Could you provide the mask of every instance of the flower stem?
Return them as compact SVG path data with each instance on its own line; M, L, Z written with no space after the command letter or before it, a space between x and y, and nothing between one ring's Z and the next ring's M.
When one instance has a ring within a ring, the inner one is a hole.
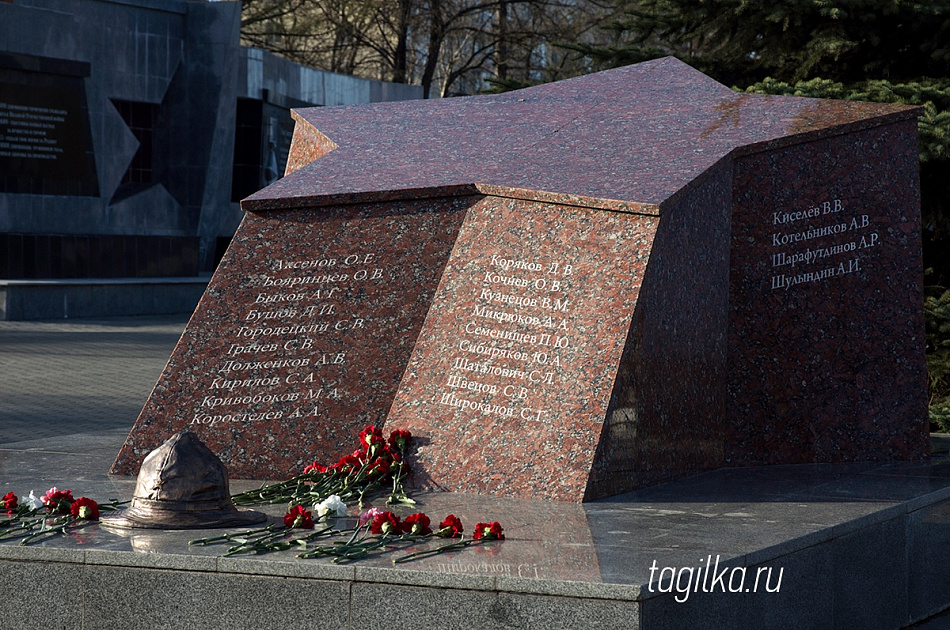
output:
M120 506L130 504L132 499L126 500L120 500L116 498L112 498L108 503L99 503L98 507L100 511L113 511L118 510Z
M218 536L204 538L193 540L188 542L189 545L205 545L217 542L230 541L238 537L243 538L273 531L278 527L284 528L285 527L272 524L263 528L234 533L226 534Z
M63 535L67 526L72 522L72 518L68 517L66 521L52 527L46 527L44 522L44 526L40 531L34 532L26 536L20 541L19 545L28 545L56 535Z
M392 562L395 564L406 562L422 557L444 553L459 550L473 545L477 543L482 543L484 540L476 540L468 539L442 546L434 549L416 552L395 558Z
M0 539L7 538L14 539L18 537L26 536L36 525L38 521L26 521L24 522L19 522L17 526L0 531ZM19 532L23 532L22 536L14 536L11 535Z

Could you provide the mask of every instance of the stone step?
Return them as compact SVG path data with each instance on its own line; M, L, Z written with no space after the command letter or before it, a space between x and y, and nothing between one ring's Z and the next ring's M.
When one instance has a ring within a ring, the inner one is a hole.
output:
M193 311L211 278L204 276L192 277L130 278L94 278L72 279L0 280L0 320L13 321L22 320L186 313Z

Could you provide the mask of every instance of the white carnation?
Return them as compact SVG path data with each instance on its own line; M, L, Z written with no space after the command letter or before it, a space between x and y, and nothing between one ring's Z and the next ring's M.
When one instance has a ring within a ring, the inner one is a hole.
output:
M338 495L334 494L328 497L323 501L315 505L314 509L319 517L331 516L342 517L347 515L347 506Z

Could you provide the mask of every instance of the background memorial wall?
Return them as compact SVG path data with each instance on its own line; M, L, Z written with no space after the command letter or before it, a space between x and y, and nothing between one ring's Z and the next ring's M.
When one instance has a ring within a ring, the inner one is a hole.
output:
M299 66L264 51L240 47L240 3L173 0L79 0L69 3L43 0L29 3L0 3L0 319L191 311L240 220L239 200L274 181L283 173L292 133L291 107L346 104L421 97L420 88L347 77ZM133 297L143 286L146 300Z

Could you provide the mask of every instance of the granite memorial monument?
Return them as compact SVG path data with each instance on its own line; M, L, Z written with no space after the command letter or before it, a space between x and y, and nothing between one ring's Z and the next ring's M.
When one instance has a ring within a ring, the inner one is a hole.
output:
M596 499L698 471L725 466L927 458L928 449L915 107L735 93L675 59L669 58L500 95L298 111L286 177L243 201L244 220L112 469L133 475L145 455L177 430L195 431L226 462L232 477L279 478L294 474L313 461L335 462L365 424L410 429L417 438L415 483L444 490L571 501Z

